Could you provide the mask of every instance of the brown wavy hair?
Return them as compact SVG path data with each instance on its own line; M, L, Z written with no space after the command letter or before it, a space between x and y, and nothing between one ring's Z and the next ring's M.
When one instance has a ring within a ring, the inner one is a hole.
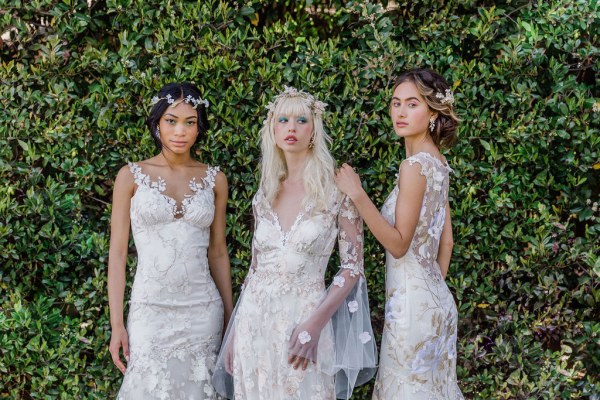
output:
M431 110L437 113L437 117L435 121L435 127L430 134L436 146L440 148L450 148L457 141L457 126L460 121L455 112L453 106L450 102L442 102L443 99L436 97L437 94L446 95L447 91L451 90L449 85L445 79L437 73L428 69L420 68L407 71L401 74L396 80L392 90L393 93L399 85L407 81L414 83L422 97L423 97Z

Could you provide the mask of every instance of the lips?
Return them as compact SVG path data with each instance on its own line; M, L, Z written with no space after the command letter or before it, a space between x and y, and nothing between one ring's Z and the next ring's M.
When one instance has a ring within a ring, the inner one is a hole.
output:
M297 138L293 135L289 135L285 137L284 141L290 144L295 143L297 142Z
M186 144L186 142L178 141L171 141L171 143L175 146L185 146Z
M397 122L396 125L398 127L403 127L408 126L408 123L404 122Z

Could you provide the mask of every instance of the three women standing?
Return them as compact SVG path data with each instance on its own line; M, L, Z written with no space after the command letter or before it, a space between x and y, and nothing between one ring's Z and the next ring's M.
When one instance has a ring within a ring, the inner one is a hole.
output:
M203 399L216 397L210 381L224 326L228 321L232 308L230 267L225 237L225 214L228 192L225 175L216 168L194 160L190 153L192 146L202 138L208 126L206 111L208 104L194 85L183 83L165 85L154 99L147 125L160 153L155 157L123 167L116 178L113 195L108 276L108 290L112 331L110 349L114 364L125 374L118 399ZM138 263L131 296L126 330L123 321L123 304L130 223L138 255ZM120 356L121 347L127 362L126 367Z
M386 250L386 313L379 371L373 399L463 399L456 382L456 351L457 309L444 281L453 245L448 194L450 168L439 150L454 143L457 123L450 87L440 75L428 70L412 70L400 76L394 87L390 111L396 134L405 139L407 159L401 164L396 183L380 214L361 187L360 178L345 164L334 178L334 162L327 147L330 140L323 129L322 114L326 105L305 92L288 87L268 105L269 112L261 133L262 166L259 190L253 200L255 221L251 267L219 355L212 381L218 392L231 399L315 399L350 398L353 388L368 381L374 374L377 356L373 338L364 276L362 218ZM204 103L197 93L181 86L166 88L160 92L148 126L163 150L159 156L121 170L115 184L109 268L109 293L113 331L110 350L116 365L125 370L118 353L121 346L127 356L128 337L122 322L124 271L130 215L139 258L128 323L131 357L120 394L148 398L212 398L215 394L208 383L221 333L223 303L227 320L231 306L231 286L224 234L227 187L225 177L211 167L190 160L191 125L198 124L198 134L205 129L205 108L191 112ZM324 274L337 237L341 267L330 288L325 287Z

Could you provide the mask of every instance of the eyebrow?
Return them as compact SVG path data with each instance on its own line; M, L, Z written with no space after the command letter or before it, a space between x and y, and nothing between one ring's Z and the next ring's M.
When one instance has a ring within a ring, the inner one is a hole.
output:
M410 97L404 100L407 100L405 101L415 100L421 102L418 98L414 97ZM393 98L392 96L392 100L397 100L401 101L402 99L399 98L394 96Z
M171 114L172 113L165 113L164 116L170 116L175 118L179 118L179 116ZM187 119L197 118L197 116L196 115L192 115L194 116L189 116L184 119Z

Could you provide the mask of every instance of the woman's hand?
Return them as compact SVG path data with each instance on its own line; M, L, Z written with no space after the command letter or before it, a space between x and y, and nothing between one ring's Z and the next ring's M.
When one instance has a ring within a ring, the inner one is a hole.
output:
M233 376L234 362L234 341L235 337L231 334L232 337L228 341L226 350L225 355L224 363L225 369L228 374Z
M126 368L120 357L120 352L121 346L123 349L123 354L127 362L129 362L129 352L128 335L126 330L124 326L120 326L122 327L113 328L111 335L111 341L109 346L109 350L111 354L113 362L119 369L124 375Z
M336 174L335 179L336 184L339 190L348 196L352 201L358 196L364 191L361 184L360 178L351 166L345 163L341 167Z
M313 323L309 320L297 326L292 333L289 344L288 353L288 363L292 364L293 368L296 369L301 366L304 371L307 367L310 360L311 361L316 364L318 344L322 327L317 326L317 324Z

